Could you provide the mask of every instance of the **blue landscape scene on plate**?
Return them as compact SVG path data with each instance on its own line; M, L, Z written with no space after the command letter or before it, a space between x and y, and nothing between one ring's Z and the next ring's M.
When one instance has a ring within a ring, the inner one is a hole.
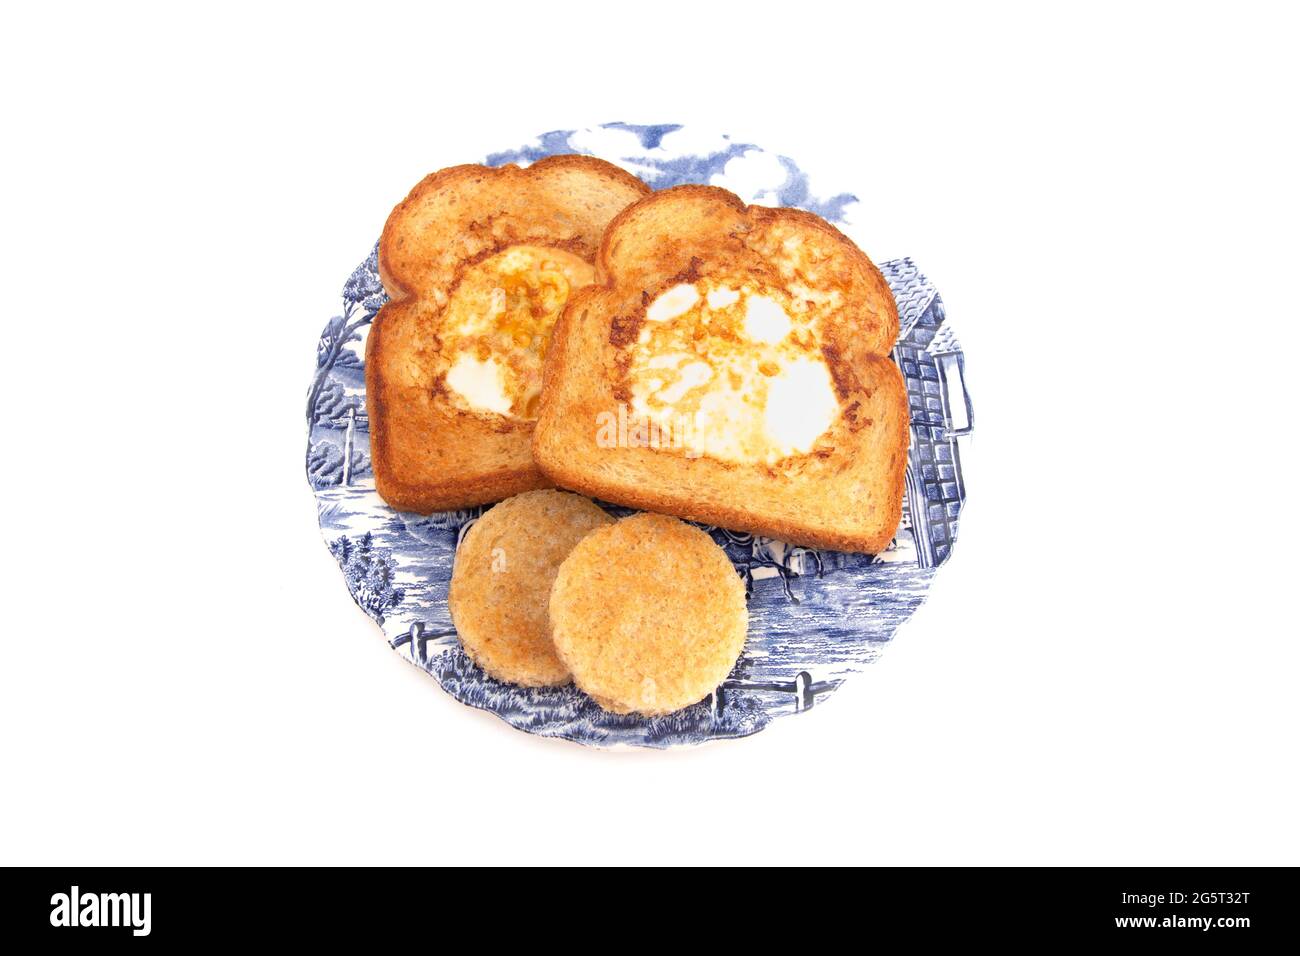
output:
M847 677L875 659L900 625L919 607L937 569L950 555L966 495L960 454L972 428L972 412L964 381L964 357L935 289L909 258L877 263L894 291L900 317L900 337L893 354L905 378L910 401L911 434L902 522L893 543L880 555L870 556L792 547L772 539L719 528L706 528L732 559L749 595L750 624L746 648L729 679L708 699L670 716L610 715L574 687L523 689L490 679L460 650L445 602L457 543L485 507L425 516L395 512L377 496L370 467L363 352L369 325L385 300L374 250L344 283L341 313L330 320L321 336L306 411L308 425L307 474L317 499L320 527L356 603L377 622L391 646L434 678L460 702L493 712L517 729L592 745L665 747L754 734L778 716L803 712L823 702ZM527 145L487 156L488 165L531 162L554 153L589 153L619 164L657 189L688 182L722 185L752 203L798 207L817 212L853 236L854 194L817 194L793 160L729 138L675 125L639 126L613 123L588 129L548 132ZM616 516L632 510L608 506Z

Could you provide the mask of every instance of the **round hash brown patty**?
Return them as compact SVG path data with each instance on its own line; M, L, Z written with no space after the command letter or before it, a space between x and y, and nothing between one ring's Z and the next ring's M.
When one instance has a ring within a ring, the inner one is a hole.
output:
M548 631L547 600L558 568L574 546L593 530L613 523L613 518L585 497L553 490L538 490L517 495L494 506L468 530L457 551L448 597L452 619L467 655L494 678L522 686L550 686L568 683L570 673L555 653Z
M579 543L560 567L551 592L549 607L552 641L577 686L608 711L653 716L675 712L706 697L729 675L744 646L749 621L743 584L726 554L706 533L675 518L643 512L596 531Z

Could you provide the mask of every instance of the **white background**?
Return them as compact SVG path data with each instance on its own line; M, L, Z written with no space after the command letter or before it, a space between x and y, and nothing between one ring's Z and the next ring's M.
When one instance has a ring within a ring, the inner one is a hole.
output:
M1221 864L1298 863L1295 390L1297 381L1295 27L1283 7L1082 5L1072 14L1039 7L686 3L565 5L215 5L205 14L161 7L27 5L7 14L0 58L8 415L0 688L0 862L54 864L547 862ZM515 145L540 131L615 121L699 123L787 155L864 198L866 251L876 260L911 254L939 286L966 352L977 423L960 543L923 606L879 661L824 705L749 739L672 752L605 753L527 736L457 703L392 652L350 598L320 538L303 469L303 408L318 334L394 203L427 171Z

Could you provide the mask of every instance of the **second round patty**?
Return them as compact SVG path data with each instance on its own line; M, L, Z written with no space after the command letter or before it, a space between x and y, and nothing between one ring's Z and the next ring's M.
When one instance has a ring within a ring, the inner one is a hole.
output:
M649 513L635 515L591 533L579 543L561 565L549 598L551 634L558 655L571 672L576 685L609 711L651 716L671 713L705 698L728 676L745 644L748 618L743 585L730 560L705 532L674 518Z

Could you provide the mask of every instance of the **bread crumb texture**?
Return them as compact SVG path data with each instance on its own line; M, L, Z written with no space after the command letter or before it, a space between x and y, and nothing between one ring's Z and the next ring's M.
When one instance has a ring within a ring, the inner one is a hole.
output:
M453 621L467 655L494 678L522 686L553 686L569 683L569 671L555 652L548 630L547 602L557 571L574 546L594 530L614 523L614 519L587 498L553 490L539 490L517 495L491 508L467 532L458 549L447 599Z
M578 544L561 566L550 595L549 611L552 638L560 658L572 673L575 684L608 711L656 716L677 711L706 697L729 675L745 645L748 621L744 587L730 560L706 533L675 518L644 512L595 531Z

